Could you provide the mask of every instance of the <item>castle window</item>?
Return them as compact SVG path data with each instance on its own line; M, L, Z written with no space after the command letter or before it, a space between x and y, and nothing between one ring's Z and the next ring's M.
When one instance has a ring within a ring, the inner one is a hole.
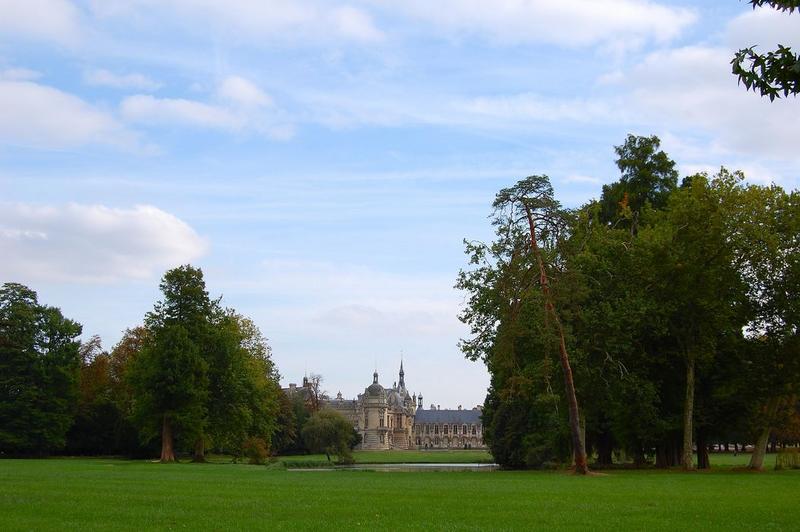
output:
M458 427L457 425L453 425L452 430L454 432L452 433L457 435L458 433Z
M443 432L445 435L448 434L448 425L444 425L443 430Z
M462 427L462 434L464 434L464 435L468 434L467 430L467 426L465 423Z
M439 427L438 425L434 425L434 434L438 434L439 432Z
M471 428L472 430L472 435L476 435L477 431L475 424L474 426L473 424Z
M381 416L379 425L381 428L384 427L384 418L382 417Z

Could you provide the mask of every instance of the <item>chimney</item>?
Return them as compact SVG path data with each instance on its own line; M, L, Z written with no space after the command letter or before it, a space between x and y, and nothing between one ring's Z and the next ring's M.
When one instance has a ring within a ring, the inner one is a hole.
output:
M436 406L438 407L435 409L440 410L440 405L437 404Z
M296 385L295 383L291 383L290 382L289 387L290 392L294 392L296 389Z
M462 405L458 405L458 409L459 411L462 410Z

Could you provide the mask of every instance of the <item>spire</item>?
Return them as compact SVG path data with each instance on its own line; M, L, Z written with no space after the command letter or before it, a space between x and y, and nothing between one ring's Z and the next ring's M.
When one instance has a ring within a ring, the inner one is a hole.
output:
M399 383L401 388L405 388L404 375L405 375L403 367L402 352L401 353L401 361L399 375Z
M377 384L378 382L378 373L376 369L375 372L373 374L373 384Z

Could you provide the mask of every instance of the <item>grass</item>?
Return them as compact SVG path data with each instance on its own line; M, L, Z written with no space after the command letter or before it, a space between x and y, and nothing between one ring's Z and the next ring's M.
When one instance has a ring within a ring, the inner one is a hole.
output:
M360 471L300 471L231 464L187 464L165 465L150 462L101 459L0 460L0 530L194 529L343 530L359 529L460 530L547 529L667 529L768 530L796 529L800 520L800 471L767 472L758 474L723 469L691 474L672 471L613 471L583 479L561 472L432 472L381 473Z

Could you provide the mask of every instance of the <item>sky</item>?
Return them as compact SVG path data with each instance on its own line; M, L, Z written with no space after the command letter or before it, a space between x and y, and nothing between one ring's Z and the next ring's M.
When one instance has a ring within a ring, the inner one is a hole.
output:
M602 184L618 179L613 150L628 134L657 135L683 175L725 167L744 171L750 181L796 189L800 183L800 101L792 98L770 102L738 86L729 66L733 51L746 46L800 45L800 15L781 14L740 1L550 0L351 0L89 0L0 0L0 282L22 282L38 292L40 300L83 324L84 338L98 333L110 349L127 327L136 326L159 298L158 281L167 269L186 262L203 268L209 294L253 319L268 338L284 385L318 372L328 393L354 397L370 384L376 368L385 387L394 383L402 355L408 388L443 408L482 404L489 379L483 364L466 360L456 344L469 333L457 319L465 297L453 288L458 270L467 266L463 240L491 240L490 206L496 191L527 175L547 173L561 202L571 208L599 195Z

